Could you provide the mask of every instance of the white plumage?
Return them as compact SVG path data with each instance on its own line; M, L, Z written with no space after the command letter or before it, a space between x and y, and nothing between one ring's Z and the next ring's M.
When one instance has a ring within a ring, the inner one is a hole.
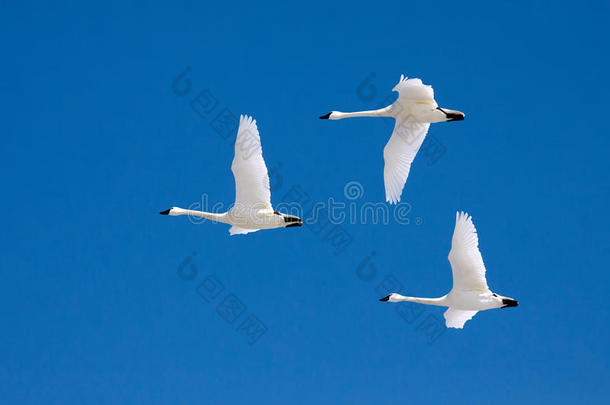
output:
M386 201L392 204L399 203L402 192L410 171L411 165L424 140L429 128L430 124L397 119L395 123L395 127L392 135L385 147L383 153L385 163L384 168L384 180L386 197Z
M386 201L392 204L398 203L410 171L411 165L424 140L429 128L430 124L435 122L463 120L464 116L462 112L439 108L434 99L434 92L431 86L423 84L421 80L416 78L409 79L401 75L400 80L393 90L399 93L398 99L390 106L376 110L345 113L337 110L319 118L335 120L352 117L392 117L396 120L393 133L384 149L384 178Z
M497 295L489 290L485 276L486 271L478 245L478 236L471 217L463 212L457 212L456 217L456 222L452 239L452 246L448 257L452 268L453 276L453 287L447 295L439 298L429 298L407 297L394 292L380 301L398 302L407 301L430 305L445 306L450 308L444 313L447 327L460 328L479 311L490 309L517 306L518 302L511 298Z
M234 176L236 189L236 195L235 204L247 207L256 207L259 209L265 209L272 210L269 178L267 168L262 155L262 149L260 136L255 120L251 117L241 115L238 132L235 143L235 153L231 168Z
M233 225L229 230L230 235L245 234L257 231L261 229L301 226L303 221L296 216L284 214L274 211L272 207L268 171L263 158L260 136L255 120L251 117L242 114L240 119L237 137L235 143L235 156L231 167L235 180L236 196L234 205L230 210L224 213L212 213L175 207L162 212L160 214L173 216L184 215L196 216L219 222L227 223Z
M456 289L466 291L472 290L477 291L489 291L485 277L486 271L481 254L478 247L478 235L471 218L465 213L461 212L456 214L456 223L452 240L452 247L448 257L452 268L453 278L453 288Z

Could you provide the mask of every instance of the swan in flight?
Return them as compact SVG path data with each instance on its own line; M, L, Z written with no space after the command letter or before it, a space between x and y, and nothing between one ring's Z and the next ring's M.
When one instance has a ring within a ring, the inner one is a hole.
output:
M302 220L298 217L277 212L272 207L270 197L270 189L268 171L263 158L261 143L256 121L245 115L241 115L235 146L235 154L231 169L235 178L236 192L235 205L226 213L212 213L174 207L159 213L172 216L187 215L200 217L233 225L229 230L231 235L240 234L245 234L263 229L302 226Z
M487 284L485 275L486 271L478 245L478 236L470 215L459 211L456 216L456 223L452 240L452 247L448 257L452 268L453 278L453 289L446 295L439 298L424 298L408 297L393 293L379 301L399 302L406 301L430 305L445 306L450 308L444 313L447 327L460 328L479 311L496 308L514 307L518 306L518 301L508 297L500 296L490 291Z
M425 138L431 123L464 120L464 113L439 107L435 101L432 86L424 85L419 78L408 79L401 74L400 82L392 89L399 93L398 99L391 105L377 110L354 112L347 112L333 111L319 118L335 120L351 117L395 117L395 126L391 137L384 149L384 178L386 197L386 201L392 204L399 202L412 163Z

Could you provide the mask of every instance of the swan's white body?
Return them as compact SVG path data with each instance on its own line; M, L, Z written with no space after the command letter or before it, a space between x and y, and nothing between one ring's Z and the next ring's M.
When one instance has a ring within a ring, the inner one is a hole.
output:
M393 90L399 92L399 97L392 105L377 110L345 113L337 110L319 118L335 120L352 117L395 117L395 126L391 137L384 149L384 180L386 195L386 200L392 204L399 202L405 184L413 161L425 138L431 123L446 121L464 120L464 116L462 112L439 108L434 99L434 93L431 86L424 85L420 79L408 79L401 75L401 79Z
M231 168L234 175L236 188L236 198L233 207L225 213L212 213L173 207L160 213L173 216L184 215L195 216L233 225L229 230L231 235L238 234L245 234L263 229L268 229L298 226L302 225L301 219L295 216L280 213L274 210L271 204L270 189L268 171L263 158L260 137L256 123L251 117L242 114L235 144L235 155Z
M445 306L450 308L444 313L447 327L460 328L479 311L490 309L517 306L518 302L511 298L500 296L490 291L487 284L485 275L486 271L478 245L478 235L471 218L466 213L458 212L456 216L456 223L452 240L452 247L448 257L452 268L453 276L453 289L446 295L439 298L426 298L408 297L393 293L380 301L398 302L407 301L430 305Z

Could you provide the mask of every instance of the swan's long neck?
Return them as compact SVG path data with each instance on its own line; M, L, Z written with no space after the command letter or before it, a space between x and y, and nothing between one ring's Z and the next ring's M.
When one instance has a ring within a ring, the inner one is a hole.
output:
M400 302L403 301L413 302L423 304L430 305L443 306L447 306L445 300L446 296L438 298L425 298L413 297L401 296L395 293L396 297L392 297L392 301Z
M390 106L376 110L371 110L355 112L346 112L334 111L331 116L331 119L340 119L352 117L388 117L392 116L390 113Z
M227 213L213 213L201 211L193 210L178 208L172 208L170 215L188 215L193 216L200 217L214 221L219 222L228 223Z

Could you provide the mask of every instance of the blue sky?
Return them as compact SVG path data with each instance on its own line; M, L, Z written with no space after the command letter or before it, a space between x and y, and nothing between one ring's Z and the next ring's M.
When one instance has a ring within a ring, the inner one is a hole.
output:
M556 2L415 2L351 3L292 4L214 3L67 5L3 2L0 6L0 110L2 205L0 396L8 403L36 404L93 403L272 403L365 404L390 402L473 404L495 399L513 403L605 401L610 393L608 282L608 148L608 2ZM258 121L266 161L272 172L273 204L295 198L295 189L315 201L334 200L356 205L384 201L382 152L392 126L380 119L321 121L316 118L336 108L344 111L375 108L387 98L402 72L434 86L439 105L466 112L466 121L432 125L429 135L442 153L416 157L404 194L410 224L345 223L339 228L350 242L336 247L334 228L312 225L229 238L227 226L159 216L158 212L173 205L189 206L207 195L210 203L230 204L234 199L232 135L219 130L218 114L252 114ZM388 282L400 283L403 294L442 296L452 287L448 256L456 209L473 214L492 290L519 299L519 308L481 312L461 330L437 329L443 308L389 305L377 301ZM215 101L213 112L199 114L190 104L202 95ZM343 192L348 182L358 182L363 197L351 200Z

